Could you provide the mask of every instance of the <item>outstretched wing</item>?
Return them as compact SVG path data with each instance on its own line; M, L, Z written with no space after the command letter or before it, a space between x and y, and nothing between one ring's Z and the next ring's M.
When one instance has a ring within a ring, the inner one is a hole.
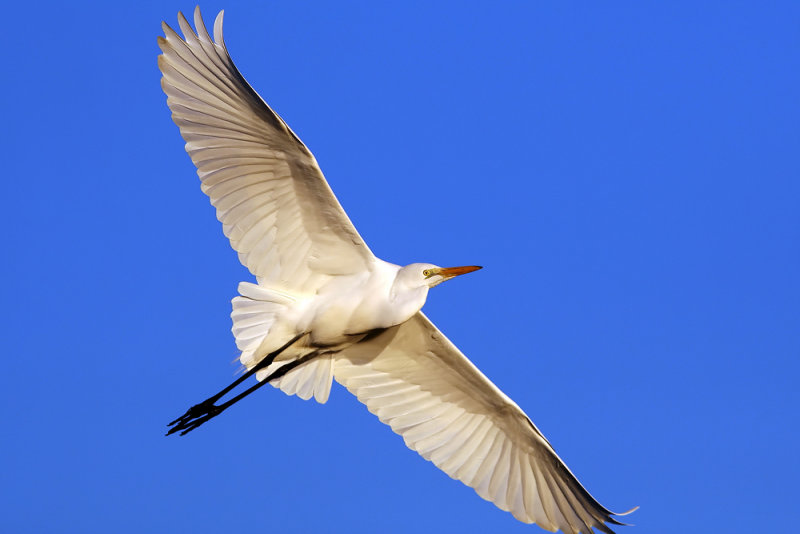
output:
M547 530L591 534L593 527L610 534L607 523L620 524L611 512L599 504L584 488L557 455L542 434L520 408L481 373L420 311L406 323L387 330L371 340L349 347L336 356L333 376L385 423L404 438L406 444L452 477L475 489L480 496L526 523L536 523Z
M164 22L165 37L158 40L162 53L157 62L163 75L162 84L172 116L186 142L186 149L197 167L202 189L210 198L225 233L242 262L262 284L291 291L311 292L332 275L347 274L371 269L374 257L350 221L328 185L313 155L276 113L272 111L236 69L223 43L221 11L215 20L213 41L207 32L198 7L194 14L196 34L180 12L178 17L183 39Z

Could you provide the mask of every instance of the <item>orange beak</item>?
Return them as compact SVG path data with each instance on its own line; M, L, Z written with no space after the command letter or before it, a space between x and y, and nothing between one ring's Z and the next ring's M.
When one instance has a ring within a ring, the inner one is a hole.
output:
M461 266L459 267L455 267L441 268L438 274L450 278L456 276L473 272L482 268L481 266Z

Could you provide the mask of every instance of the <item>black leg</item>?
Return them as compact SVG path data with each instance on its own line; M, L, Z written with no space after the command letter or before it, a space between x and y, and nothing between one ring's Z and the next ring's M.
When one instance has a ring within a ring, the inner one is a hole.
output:
M305 334L299 334L277 350L267 355L255 366L216 394L197 404L188 409L185 414L168 424L171 428L166 435L181 431L181 436L219 414L224 410L256 389L271 379L278 378L290 370L286 368L293 364L300 365L296 362L308 361L305 357L290 363L282 367L265 380L248 389L243 393L226 402L219 406L215 405L217 401L245 380L260 370L265 368L274 362L275 358ZM275 376L279 371L284 371L279 376Z
M292 361L281 367L264 379L231 399L218 406L212 404L209 408L206 413L170 430L167 435L168 435L181 429L180 435L184 435L193 430L212 418L217 416L229 407L241 400L271 381L281 377L293 369L318 355L318 353L312 353L299 359Z

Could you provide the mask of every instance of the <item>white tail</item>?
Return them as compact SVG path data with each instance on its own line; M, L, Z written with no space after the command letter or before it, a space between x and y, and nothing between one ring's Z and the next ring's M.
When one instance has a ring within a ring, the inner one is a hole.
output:
M240 295L232 299L232 309L231 317L233 321L232 331L235 337L237 346L242 352L240 359L244 366L251 367L265 354L255 354L262 343L269 334L278 317L287 311L296 300L285 293L260 286L252 283L243 282L237 287Z
M232 330L235 337L237 346L242 352L240 358L241 363L250 370L271 350L276 350L296 333L281 331L279 318L296 303L296 299L286 293L243 281L238 288L240 295L232 299ZM328 400L333 376L333 365L331 355L321 355L294 369L279 379L273 380L269 384L291 395L297 395L307 401L313 395L318 402L324 403ZM260 381L289 361L308 353L308 350L299 350L290 347L280 355L277 361L256 373L256 378ZM265 344L264 341L272 332L274 339Z

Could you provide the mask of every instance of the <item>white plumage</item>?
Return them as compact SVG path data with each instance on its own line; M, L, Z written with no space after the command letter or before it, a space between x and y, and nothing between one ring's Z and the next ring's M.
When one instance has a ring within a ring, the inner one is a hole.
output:
M206 30L198 8L195 12L196 34L181 13L178 18L183 38L164 23L165 38L159 38L162 84L172 116L186 142L186 149L198 169L202 190L208 195L226 234L243 264L256 276L258 284L242 282L233 304L233 330L243 363L252 374L289 394L325 403L333 380L340 382L419 454L519 520L570 533L612 532L605 523L621 524L584 489L522 410L487 378L420 312L431 287L478 267L441 268L431 264L393 265L375 257L356 231L330 189L311 152L245 81L228 56L222 37L222 13L216 18L213 41ZM218 407L213 404L242 380L188 411L170 432L192 430L252 390Z

